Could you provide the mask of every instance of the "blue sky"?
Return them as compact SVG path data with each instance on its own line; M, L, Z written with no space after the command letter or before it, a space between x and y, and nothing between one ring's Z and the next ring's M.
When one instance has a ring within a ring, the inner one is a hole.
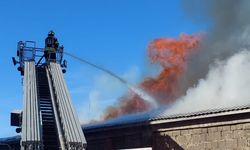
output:
M149 42L155 38L164 37L177 37L181 32L190 33L204 31L204 25L191 22L183 13L180 0L109 0L77 0L73 1L59 0L46 0L33 2L33 0L0 0L0 44L1 42L0 53L1 74L0 83L0 121L0 137L3 137L15 135L15 128L10 126L10 111L22 108L22 90L21 77L11 62L11 57L16 55L16 43L20 40L36 40L39 47L43 47L44 39L50 29L54 30L60 43L64 45L66 51L88 60L111 70L126 79L131 83L136 84L146 74L147 70L146 48ZM126 91L126 88L117 81L105 74L65 56L69 64L65 77L71 93L73 101L81 121L85 122L92 119L98 119L105 107L116 103L116 99Z

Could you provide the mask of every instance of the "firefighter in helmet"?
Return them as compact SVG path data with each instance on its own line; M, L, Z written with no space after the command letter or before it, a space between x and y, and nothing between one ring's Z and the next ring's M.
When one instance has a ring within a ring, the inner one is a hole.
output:
M55 34L52 30L48 32L48 36L45 40L45 48L44 53L46 61L49 60L55 61L56 59L56 50L58 49L59 43L56 37L55 38Z

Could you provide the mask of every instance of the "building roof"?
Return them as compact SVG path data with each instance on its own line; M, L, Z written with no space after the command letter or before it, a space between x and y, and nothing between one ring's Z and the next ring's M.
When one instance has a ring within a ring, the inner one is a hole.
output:
M169 119L186 118L198 117L200 116L204 117L213 115L214 116L220 116L225 115L238 113L242 113L248 111L249 113L250 109L250 105L241 105L243 106L238 106L223 108L211 109L200 111L186 113L172 114L169 115L167 111L162 111L164 112L160 113L152 118L150 119L153 120L160 120L165 119L163 120Z
M5 138L0 138L0 143L7 143L19 141L21 138L21 136L20 135L16 135L18 136L14 136Z
M115 126L120 125L130 124L146 122L149 120L150 120L150 113L138 113L136 114L132 114L126 115L116 118L104 121L98 122L82 125L82 127L84 130L100 128Z
M111 127L121 125L130 125L142 123L157 122L157 121L172 122L177 121L194 119L210 117L223 116L234 114L238 114L248 112L250 112L250 105L241 105L243 106L238 106L223 108L211 109L200 111L186 113L182 113L170 114L169 111L166 111L167 108L165 107L155 110L149 111L151 112L132 114L123 116L105 121L89 124L84 125L82 126L84 130L95 129L100 128Z
M167 108L163 108L144 113L140 113L127 115L112 119L105 121L90 124L82 125L83 130L88 130L101 128L112 127L123 125L129 125L142 123L147 123L155 121L160 121L171 122L183 120L188 120L193 119L210 117L223 116L235 114L239 114L243 113L250 112L250 105L244 105L240 106L230 107L224 108L212 109L201 111L187 113L173 114L169 114L165 111L166 109ZM20 136L14 136L12 137L4 138L0 138L0 142L5 143L11 142L18 141L20 140Z

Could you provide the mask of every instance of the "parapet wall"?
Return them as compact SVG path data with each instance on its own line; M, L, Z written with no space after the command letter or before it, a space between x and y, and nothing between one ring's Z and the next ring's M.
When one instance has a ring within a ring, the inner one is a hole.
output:
M168 149L172 149L183 150L181 149L190 150L204 150L202 149L209 150L219 149L228 150L243 150L250 149L250 122L249 118L244 120L241 120L225 122L215 123L210 123L198 125L184 126L185 127L168 128L164 129L164 128L159 129L153 133L153 149L157 150Z

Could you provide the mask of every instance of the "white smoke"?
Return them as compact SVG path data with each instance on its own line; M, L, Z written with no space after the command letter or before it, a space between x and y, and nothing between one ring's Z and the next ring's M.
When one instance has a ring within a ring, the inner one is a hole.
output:
M173 113L182 113L191 112L210 109L218 108L222 108L250 104L250 51L245 49L244 49L227 59L223 61L218 60L211 66L207 75L204 79L200 79L197 85L187 90L186 95L180 98L176 102L171 108L166 111L172 114Z
M175 104L167 111L170 113L182 113L191 112L210 109L230 107L250 104L250 49L246 49L250 46L249 38L250 40L250 20L248 15L250 11L249 7L250 5L250 0L208 0L190 0L188 1L183 1L184 10L190 19L196 23L204 23L208 25L208 27L205 38L202 40L199 53L189 61L188 68L183 84L182 91L186 91L186 94L177 100Z
M187 74L185 74L185 82L182 91L186 91L186 89L194 84L197 84L198 79L205 77L208 72L210 64L216 59L224 60L237 53L242 48L249 47L250 43L250 20L249 16L250 12L250 0L182 0L183 4L184 12L190 20L197 24L202 24L208 26L205 30L206 34L204 38L202 39L199 52L196 56L189 60Z
M88 92L89 93L85 98L84 96L85 102L80 106L79 107L81 108L79 113L80 115L80 123L85 124L93 122L102 120L103 114L103 113L107 107L108 107L112 104L116 103L118 98L125 92L127 92L127 87L118 80L114 80L113 76L109 76L111 75L104 73L94 77L93 86L91 86ZM134 65L130 67L130 68L120 75L121 77L122 78L131 83L136 84L140 78L140 72L138 67Z

